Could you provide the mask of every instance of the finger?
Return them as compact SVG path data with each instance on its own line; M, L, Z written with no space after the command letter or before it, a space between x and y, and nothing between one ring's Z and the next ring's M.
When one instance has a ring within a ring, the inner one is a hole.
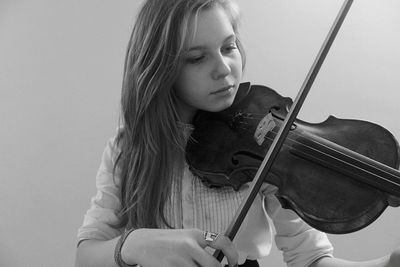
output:
M391 195L388 198L388 204L393 207L397 207L400 206L400 197L395 196Z
M238 259L238 253L236 248L232 241L227 237L222 234L218 234L206 231L203 235L203 247L204 247L208 246L218 250L221 250L227 259L228 261L229 266L233 266L237 265Z
M195 252L192 256L197 266L204 267L221 267L221 263L210 254L206 251L202 247L198 246L198 251Z
M204 231L197 229L187 229L190 233L191 237L182 249L190 256L191 263L199 267L221 267L221 263L208 252L204 248L206 247L204 239Z

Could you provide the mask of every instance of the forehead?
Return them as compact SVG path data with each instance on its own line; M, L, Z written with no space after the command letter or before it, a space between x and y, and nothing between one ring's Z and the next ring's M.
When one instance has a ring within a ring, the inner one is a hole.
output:
M194 46L205 46L222 43L228 36L234 35L234 31L231 20L224 9L216 4L216 6L202 10L196 15L198 16L193 17L189 26L189 32L188 37L186 43L186 47L189 49Z

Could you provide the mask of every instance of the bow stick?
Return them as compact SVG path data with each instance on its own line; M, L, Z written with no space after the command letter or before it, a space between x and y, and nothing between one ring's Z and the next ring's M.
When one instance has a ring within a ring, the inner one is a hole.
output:
M279 131L260 166L252 182L248 193L245 199L241 204L229 226L225 232L225 235L231 240L233 240L239 229L250 207L259 191L265 177L269 171L281 147L289 132L291 126L296 118L317 75L328 52L346 16L352 4L353 0L345 0L335 20L310 69L301 88L284 121ZM218 260L221 262L224 256L221 250L216 250L213 255Z

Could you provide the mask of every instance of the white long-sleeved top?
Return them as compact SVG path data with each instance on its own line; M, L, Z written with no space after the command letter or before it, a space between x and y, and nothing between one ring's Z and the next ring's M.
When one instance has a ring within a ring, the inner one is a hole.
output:
M236 246L239 252L239 265L247 259L259 259L268 255L271 248L273 231L270 222L274 225L276 233L274 237L277 246L283 253L283 258L289 267L303 267L307 266L320 257L332 256L333 248L325 234L309 226L300 219L297 214L290 210L283 209L274 194L277 189L274 185L264 184L249 211L241 227L234 240ZM165 215L170 225L176 228L196 228L209 231L223 233L226 229L245 196L249 187L245 185L238 191L228 188L210 188L206 186L190 172L186 164L182 177L176 177L169 201L165 204ZM122 229L116 229L110 226L120 221L117 215L121 207L120 194L120 179L117 175L113 180L113 168L117 154L115 146L115 138L111 138L105 148L96 178L97 193L91 200L91 204L84 217L83 224L78 230L78 241L86 239L93 239L106 240L114 238L121 234Z

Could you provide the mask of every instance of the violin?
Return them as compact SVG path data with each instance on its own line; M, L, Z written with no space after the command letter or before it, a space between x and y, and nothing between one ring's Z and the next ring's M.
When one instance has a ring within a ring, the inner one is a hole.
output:
M302 121L298 119L293 123L282 147L269 172L263 180L278 187L276 195L283 207L292 209L306 222L315 228L328 233L342 234L356 231L365 227L378 218L388 205L388 195L400 196L400 173L398 169L400 161L400 151L398 142L388 130L372 122L350 119L339 119L331 115L326 121L314 124ZM193 122L195 128L186 147L186 158L192 172L210 187L229 186L238 191L244 183L251 182L277 133L293 102L290 98L282 96L272 89L265 86L241 83L232 106L220 112L198 111Z
M294 100L281 96L269 87L256 85L252 86L248 83L241 84L231 108L215 113L201 111L195 116L193 124L195 128L186 147L186 158L192 172L210 186L231 186L237 191L245 182L250 184L247 195L224 234L233 241L262 184L266 182L278 187L276 195L284 208L292 209L307 223L317 229L329 233L338 234L354 232L365 227L374 221L387 208L389 195L400 196L399 145L393 135L381 126L366 121L341 119L331 116L324 122L317 124L309 123L295 119L352 4L353 0L345 0L299 92ZM213 255L217 260L222 261L224 255L221 250L216 250Z

